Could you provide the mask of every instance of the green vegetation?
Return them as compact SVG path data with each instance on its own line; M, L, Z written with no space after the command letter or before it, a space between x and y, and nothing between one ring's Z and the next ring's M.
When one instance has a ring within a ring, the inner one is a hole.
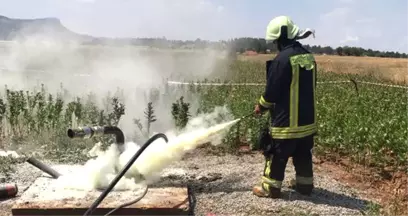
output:
M328 156L333 155L348 156L365 165L383 168L406 169L407 141L407 97L406 90L402 89L360 84L358 95L352 83L335 84L323 83L317 86L319 133L317 138L316 153ZM110 139L95 138L91 140L70 140L66 134L67 128L82 125L117 125L121 117L125 112L125 107L120 101L118 96L109 94L105 100L105 109L98 108L91 93L87 98L76 98L71 101L63 101L63 92L54 96L47 93L44 86L39 90L34 90L30 92L6 90L0 102L0 119L2 123L0 129L1 145L7 149L19 147L26 150L30 149L42 156L66 162L76 162L87 159L85 152L97 141L108 143ZM176 95L177 100L171 102L168 112L173 115L175 127L183 128L191 117L198 113L209 112L217 106L227 105L236 118L247 115L253 108L264 88L260 86L234 86L226 84L221 86L167 86L165 96L159 96L168 98L170 94L190 94L200 98L199 110L191 110L190 104L182 97ZM256 147L259 133L267 119L267 115L260 118L255 117L246 119L233 127L225 139L225 146L231 151L244 142ZM218 73L224 75L222 80L213 80L220 83L227 79L232 82L256 82L263 83L265 78L264 64L260 63L235 61L227 70ZM352 78L358 81L382 81L370 76L342 75L333 73L319 72L318 82L337 80L347 80ZM154 114L154 103L148 103L145 113L146 121L146 127L139 118L133 121L141 131L145 127L144 133L145 137L150 133L150 127L160 121ZM154 100L161 100L157 93Z
M173 103L171 113L175 122L175 126L179 129L180 129L184 128L187 124L189 120L190 116L189 112L190 104L184 102L184 97L182 97L175 102L177 103Z
M352 83L343 83L339 84L323 83L326 81L355 79L357 81L384 82L372 76L344 75L319 71L318 82L324 82L317 86L319 132L316 148L317 152L328 156L337 154L341 156L346 155L367 166L402 168L406 167L407 145L407 120L406 116L407 110L407 93L405 89L393 88L362 84L358 84L358 94ZM259 86L226 86L202 86L200 91L202 96L202 109L207 110L226 103L236 117L245 116L253 107L265 87ZM231 67L230 80L237 82L264 82L265 73L263 64L244 62L238 62ZM257 135L264 119L253 118L240 125L242 140L246 140L253 145L256 141Z
M20 150L24 150L23 154L35 155L38 157L45 157L63 162L73 163L85 160L86 158L85 150L89 149L93 143L100 141L106 144L113 141L113 137L94 138L90 140L75 140L74 142L68 138L66 132L68 128L83 125L117 125L121 116L124 114L125 106L119 100L117 96L111 96L108 94L104 110L98 109L92 93L85 99L76 97L72 101L68 102L63 101L65 91L62 88L62 93L58 93L55 97L47 92L43 84L39 90L28 91L16 90L11 90L6 87L5 94L0 100L0 120L2 123L0 127L0 147L11 150L15 149Z

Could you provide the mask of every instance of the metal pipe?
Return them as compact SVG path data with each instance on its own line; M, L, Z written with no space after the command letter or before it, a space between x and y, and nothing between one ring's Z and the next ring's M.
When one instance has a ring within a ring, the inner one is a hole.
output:
M47 165L36 159L32 157L30 157L30 158L25 161L27 162L44 172L48 174L54 178L57 179L62 175Z
M85 127L81 127L74 129L68 129L67 133L68 137L73 138L80 138L87 139L91 138L95 136L107 135L112 134L116 136L116 144L121 145L123 145L125 141L124 136L122 130L115 126L95 126L91 127L87 126Z

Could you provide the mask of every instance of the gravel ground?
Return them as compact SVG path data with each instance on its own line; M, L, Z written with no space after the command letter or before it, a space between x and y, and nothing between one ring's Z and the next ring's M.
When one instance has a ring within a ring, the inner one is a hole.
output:
M198 215L204 215L208 213L235 215L270 215L274 214L283 215L288 214L292 215L307 214L332 215L362 215L361 211L365 208L367 202L357 197L358 191L354 190L319 172L315 172L316 189L311 197L303 196L290 189L287 188L289 180L294 177L295 173L291 162L289 162L286 171L284 186L284 194L282 199L258 198L252 194L252 188L260 179L264 165L263 155L258 154L254 155L228 156L219 157L215 156L195 157L191 157L170 167L187 169L189 176L196 177L189 180L178 180L182 184L190 183L193 189L197 202L195 212ZM175 183L175 180L170 181L166 179L162 184L170 185Z
M182 161L175 163L169 167L173 170L173 174L167 174L156 186L173 186L190 184L196 201L194 211L196 215L206 215L210 213L226 215L295 215L303 214L326 215L363 215L362 211L366 208L368 202L359 197L359 192L340 183L326 175L323 171L315 170L315 190L311 197L305 197L287 188L289 180L294 177L293 164L288 163L284 185L284 194L282 199L258 198L252 194L252 186L259 182L264 164L262 154L249 154L237 156L228 155L224 156L211 156L200 154L195 154L187 157ZM18 184L20 193L27 189L32 182L42 173L28 164L20 164L11 178L6 182ZM13 201L18 198L0 201L0 215L11 215L11 208ZM175 173L175 169L180 171Z
M11 216L11 209L13 204L15 200L19 198L24 191L28 189L31 184L39 177L44 174L39 170L31 165L27 163L22 163L15 166L18 166L16 167L15 168L15 172L8 178L4 179L4 180L5 181L1 183L12 184L17 184L18 188L18 193L16 197L12 199L0 200L0 215L3 216ZM42 160L42 162L46 163L48 165L53 165L51 162Z

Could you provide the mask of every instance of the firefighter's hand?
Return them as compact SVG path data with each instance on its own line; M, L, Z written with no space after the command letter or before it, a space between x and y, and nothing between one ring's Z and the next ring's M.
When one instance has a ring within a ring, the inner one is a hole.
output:
M254 113L257 115L261 115L262 113L261 108L259 104L255 105Z

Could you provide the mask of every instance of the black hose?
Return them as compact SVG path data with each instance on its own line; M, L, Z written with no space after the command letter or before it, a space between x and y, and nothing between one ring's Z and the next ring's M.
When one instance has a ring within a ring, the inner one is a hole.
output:
M166 135L161 133L158 133L153 136L148 140L146 142L136 153L129 161L121 171L112 181L109 185L102 193L94 202L85 213L83 216L86 216L91 214L104 199L108 194L115 186L136 160L141 154L151 143L157 139L162 138L166 141L167 144L168 140L168 139Z
M81 138L86 139L90 138L94 136L103 135L107 135L111 134L115 135L116 139L116 144L122 145L125 141L124 135L121 129L115 126L102 126L104 127L98 126L90 127L86 126L88 127L82 127L74 129L68 129L67 133L68 137L73 138Z
M354 79L350 79L350 80L354 85L357 95L358 96L359 96L359 92L357 83Z
M111 134L115 135L116 139L116 144L124 144L125 140L124 135L122 131L122 130L115 126L105 126L104 129L104 134Z
M30 158L25 161L27 162L44 172L48 174L54 178L57 179L62 175L50 167L38 160L32 157L30 157Z

